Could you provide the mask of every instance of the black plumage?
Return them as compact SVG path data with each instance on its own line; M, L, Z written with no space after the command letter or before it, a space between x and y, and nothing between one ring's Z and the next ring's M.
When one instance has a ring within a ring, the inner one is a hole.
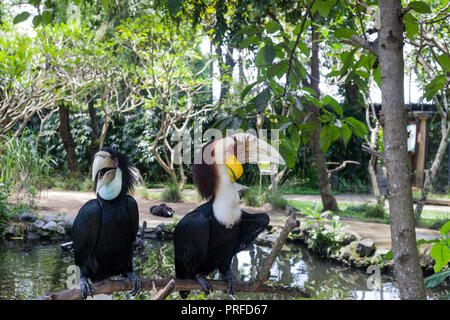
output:
M174 232L175 260L176 277L180 279L197 279L206 293L212 290L205 277L207 275L216 269L221 273L223 278L229 282L228 293L234 293L236 289L236 280L231 270L231 262L233 257L240 251L244 250L247 246L251 244L261 231L268 225L270 220L268 215L264 213L254 214L250 214L241 210L241 216L239 221L231 228L227 228L216 220L213 210L213 198L182 218L177 225ZM179 292L183 298L187 297L188 291Z
M137 203L133 197L128 194L135 182L134 168L124 154L109 148L103 148L102 151L108 152L113 160L117 163L122 172L122 185L119 195L111 200L105 200L97 194L97 198L89 201L83 205L74 221L72 231L75 259L75 264L80 268L82 296L86 299L87 293L92 294L87 278L93 281L100 281L115 275L124 275L133 281L133 291L140 291L140 282L133 272L132 264L133 246L139 226L139 216ZM95 185L97 186L98 174L95 178Z

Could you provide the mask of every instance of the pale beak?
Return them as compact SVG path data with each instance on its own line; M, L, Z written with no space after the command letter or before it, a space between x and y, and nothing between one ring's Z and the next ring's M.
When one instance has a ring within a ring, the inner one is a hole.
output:
M277 150L272 146L263 140L258 138L252 134L246 133L237 133L230 137L235 139L237 144L237 158L239 162L246 163L251 163L256 164L260 162L268 162L278 164L285 165L285 161Z
M100 151L95 154L92 171L92 180L95 181L95 179L98 175L97 184L97 191L103 186L107 184L113 180L115 176L116 172L114 161L111 158L111 154L104 151ZM104 168L111 168L105 172Z

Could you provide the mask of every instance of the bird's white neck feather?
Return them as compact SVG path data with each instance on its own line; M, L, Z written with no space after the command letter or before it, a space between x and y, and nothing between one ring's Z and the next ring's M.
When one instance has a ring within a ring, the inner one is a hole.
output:
M117 167L116 169L116 173L114 179L109 183L101 187L97 192L100 197L105 200L110 200L114 199L120 194L122 187L122 173L121 169Z
M241 210L239 206L240 200L238 192L236 188L235 183L231 182L225 164L216 164L219 173L218 180L218 185L215 196L213 204L213 209L214 215L219 222L227 228L231 228L234 224L238 222L241 216Z

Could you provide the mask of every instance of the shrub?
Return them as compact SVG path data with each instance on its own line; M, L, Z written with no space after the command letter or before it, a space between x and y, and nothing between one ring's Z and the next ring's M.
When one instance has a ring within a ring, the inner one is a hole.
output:
M180 202L182 198L182 195L178 184L174 183L170 183L166 185L165 189L161 195L161 199L162 201L173 202Z
M385 209L380 206L376 206L368 204L362 204L364 205L354 206L350 206L346 208L346 211L349 211L355 213L363 213L364 217L375 218L384 218L385 216Z

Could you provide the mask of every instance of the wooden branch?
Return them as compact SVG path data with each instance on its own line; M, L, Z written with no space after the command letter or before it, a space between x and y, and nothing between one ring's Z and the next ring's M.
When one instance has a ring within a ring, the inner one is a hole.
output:
M257 287L253 287L252 282L238 282L237 291L240 292L266 293L279 294L285 294L297 297L303 297L307 298L311 297L311 293L302 289L294 287L275 286L263 285ZM149 291L154 289L163 290L172 280L174 283L173 291L201 290L199 283L195 280L185 280L168 278L166 279L141 279L142 283L142 290ZM93 283L92 288L95 295L100 294L106 294L108 295L117 292L130 291L132 287L131 281L127 279L122 280L106 280L101 282ZM74 288L56 293L47 293L35 299L37 300L81 300L81 292L79 288ZM228 288L228 284L226 281L218 280L209 280L214 290L226 291Z
M355 164L360 165L360 163L356 161L348 160L345 161L337 167L333 169L329 170L328 171L329 176L333 173L334 173L341 170L345 168L347 164ZM340 163L332 162L327 162L327 164L338 164Z
M377 42L378 38L374 41L373 42L367 41L357 36L353 35L352 34L351 39L348 39L344 38L340 39L341 42L352 45L361 47L367 50L376 56L378 56L378 51Z
M175 280L173 279L171 279L168 283L163 289L159 290L153 295L152 296L150 300L164 300L173 290L174 292L175 284Z
M292 229L297 227L300 225L298 220L295 219L295 215L291 215L287 220L283 229L280 234L267 259L262 269L258 274L255 281L252 285L253 289L261 287L264 282L267 281L270 275L270 270L283 245L284 245L288 236Z
M375 150L374 150L368 146L366 145L362 145L362 150L381 159L383 158L383 154Z

